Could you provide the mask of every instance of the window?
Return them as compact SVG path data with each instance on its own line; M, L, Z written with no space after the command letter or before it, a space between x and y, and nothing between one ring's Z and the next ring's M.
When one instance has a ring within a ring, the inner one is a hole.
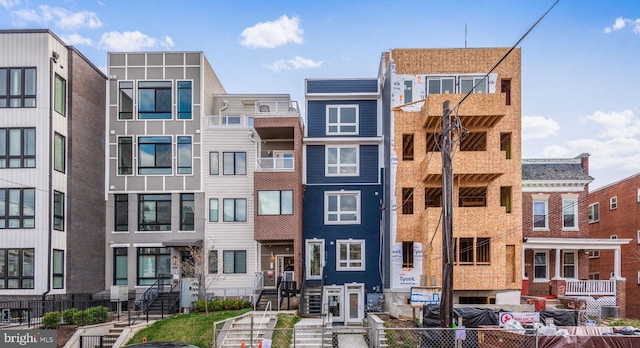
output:
M64 231L65 209L65 200L64 193L59 192L54 190L53 199L53 229L55 230Z
M325 175L330 176L357 176L359 171L358 166L359 159L358 146L326 146L326 160L327 162Z
M594 203L588 206L588 217L589 223L598 222L599 220L599 203Z
M177 174L192 174L192 137L188 136L178 136L178 147L177 151L178 155L178 165Z
M139 196L139 209L138 213L139 217L139 231L171 231L171 194L143 194Z
M219 153L217 152L209 152L209 174L212 175L219 175Z
M114 248L114 264L113 285L128 285L128 248Z
M0 128L0 168L35 168L35 163L36 133L34 128Z
M361 271L365 270L364 256L365 248L365 240L336 240L337 250L337 271Z
M472 94L473 93L487 93L488 86L487 85L487 81L485 77L460 77L460 94L467 94L473 90Z
M600 280L600 276L598 272L593 272L595 273L590 273L588 277L589 280Z
M219 220L219 204L218 199L213 198L209 200L209 221L212 222L218 222Z
M638 230L637 233L637 244L640 244L640 230Z
M130 137L118 137L118 175L128 175L132 174L133 155L132 138Z
M0 249L0 289L34 289L34 256L35 254L34 249L21 249L16 248L12 249Z
M178 91L178 119L192 119L192 81L177 81Z
M246 199L223 199L223 222L246 222L247 214L247 204Z
M223 152L223 175L246 175L246 152Z
M617 209L617 196L615 196L610 198L610 210L614 210Z
M413 81L409 80L408 81L404 81L404 103L411 103L413 100L413 92L412 87Z
M402 268L413 268L414 266L414 243L411 241L407 242L402 242L402 255L403 259Z
M67 115L65 114L66 104L66 82L63 78L56 74L55 76L54 89L54 110L58 113L62 115Z
M258 215L293 215L293 190L286 190L284 191L258 191Z
M54 137L54 170L64 173L65 171L65 158L66 154L65 145L65 137L55 132Z
M459 207L486 207L487 187L459 187Z
M64 288L64 251L55 249L53 251L53 271L52 269L53 277L53 289L60 289Z
M533 229L548 229L547 206L547 200L543 201L533 201Z
M246 250L224 250L223 253L223 273L227 274L242 273L246 273Z
M170 248L158 247L144 247L138 249L137 276L137 285L152 285L160 278L170 277L171 273L171 261Z
M326 109L327 119L326 133L331 135L346 134L358 134L358 123L359 105L327 105Z
M576 252L573 252L563 251L563 277L566 278L576 278L577 275L576 270Z
M460 151L486 151L487 147L487 132L470 132L465 136L461 138L460 145Z
M442 197L442 188L440 187L426 187L425 190L425 209L431 207L441 207Z
M512 207L512 201L511 197L512 193L511 187L500 187L500 206L505 207L506 214L507 213L511 213Z
M464 265L465 264L470 265L474 264L474 247L473 238L456 238L459 242L457 250L459 251L456 253L458 260L458 264Z
M402 188L402 200L401 204L402 208L402 213L405 214L413 214L413 188Z
M209 251L208 264L208 273L210 274L214 274L218 273L218 251L216 250L211 250Z
M453 77L428 77L427 80L428 90L428 94L444 94L455 93L454 87L455 85Z
M504 151L505 153L505 158L507 159L511 159L511 133L500 133L500 151Z
M490 254L491 247L490 238L484 237L475 238L468 237L464 238L454 238L454 245L455 265L489 265L491 261L491 252Z
M4 189L0 189L0 229L35 228L35 189L31 188L8 188Z
M139 144L138 165L138 174L171 174L172 168L171 137L139 137L138 140Z
M133 119L133 82L129 81L120 81L119 84L119 113L118 118L124 120Z
M572 228L577 228L577 219L578 201L575 199L562 199L563 215L563 228L567 229L567 228L571 229Z
M476 264L490 264L490 238L476 238L476 256L477 260Z
M403 134L402 137L403 137L402 150L402 160L405 161L412 161L414 158L414 134Z
M172 115L171 110L172 103L171 92L172 81L138 81L138 117L141 119L171 119Z
M534 252L534 280L548 280L547 259L548 256L546 252Z
M505 101L506 105L511 105L511 80L509 79L502 79L500 80L501 84L501 93L505 94Z
M29 108L36 107L36 68L0 68L0 108Z
M194 222L195 220L194 215L195 211L194 194L192 193L184 193L180 195L180 231L194 231Z
M359 212L360 208L360 193L356 191L341 191L337 192L325 192L325 224L360 224L360 216Z
M589 252L589 258L599 258L600 256L600 254L599 250L592 250L590 251Z
M114 227L115 231L128 231L129 206L128 201L128 194L117 194L113 196L115 201L114 218Z

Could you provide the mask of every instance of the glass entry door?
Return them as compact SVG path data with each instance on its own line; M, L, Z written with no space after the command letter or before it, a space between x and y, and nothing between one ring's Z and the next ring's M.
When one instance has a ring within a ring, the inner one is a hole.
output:
M324 263L324 240L306 240L306 279L311 280L318 280L322 278L322 270Z
M351 284L345 284L346 290L346 299L348 307L346 313L346 323L357 323L362 324L364 316L364 284L360 283L353 283Z
M324 296L323 303L323 308L327 308L329 313L331 322L344 322L344 313L343 296L343 292L344 288L341 286L325 286Z

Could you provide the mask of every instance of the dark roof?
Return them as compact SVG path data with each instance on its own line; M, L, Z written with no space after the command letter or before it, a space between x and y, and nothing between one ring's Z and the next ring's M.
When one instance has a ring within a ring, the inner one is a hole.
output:
M593 181L592 177L585 173L580 162L573 159L568 159L566 160L523 160L522 169L522 181L529 180L533 181L537 180L552 181Z

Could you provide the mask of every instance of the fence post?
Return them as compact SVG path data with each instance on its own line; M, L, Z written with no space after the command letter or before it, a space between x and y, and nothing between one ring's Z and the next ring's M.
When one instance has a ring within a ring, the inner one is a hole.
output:
M99 339L99 347L101 348L105 347L103 345L103 342L104 336L100 336Z

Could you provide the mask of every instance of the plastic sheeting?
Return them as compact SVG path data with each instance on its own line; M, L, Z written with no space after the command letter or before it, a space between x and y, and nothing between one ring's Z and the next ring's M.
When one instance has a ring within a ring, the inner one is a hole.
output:
M477 328L481 326L493 326L498 325L499 312L508 312L508 310L484 308L464 307L454 307L454 319L457 320L460 316L463 320L463 325L468 328ZM559 310L557 311L540 311L540 319L543 324L547 318L553 318L555 326L579 326L579 312L570 310ZM439 305L425 305L423 308L423 327L440 327Z

